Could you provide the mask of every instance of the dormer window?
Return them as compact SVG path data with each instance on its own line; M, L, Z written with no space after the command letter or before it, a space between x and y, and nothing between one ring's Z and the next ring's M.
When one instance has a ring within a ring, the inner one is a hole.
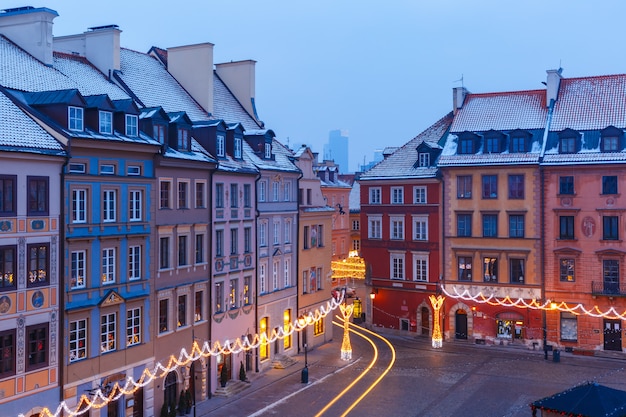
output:
M181 150L189 150L189 141L188 130L184 128L179 128L178 131L178 149Z
M558 133L559 141L559 154L568 154L575 153L580 151L580 133L572 129L568 128Z
M430 165L430 154L428 153L419 153L418 157L418 161L419 167L429 167Z
M265 143L265 159L271 159L271 143Z
M70 106L68 109L68 129L75 131L84 131L83 118L83 109L78 107L74 107Z
M623 130L617 128L613 126L609 126L601 131L601 137L600 141L601 147L601 151L607 153L615 152L619 152L622 147Z
M165 128L163 125L155 124L153 127L153 138L159 142L159 143L164 144L165 142Z
M485 138L485 146L484 153L499 153L500 151L499 138L493 137L489 137Z
M224 157L225 155L225 140L224 136L220 135L218 135L217 138L217 156L220 157Z
M99 132L105 134L112 134L112 114L111 112L103 111L99 111Z
M520 153L525 152L527 151L526 146L526 138L522 137L512 137L511 140L511 153Z
M139 136L138 135L138 117L135 115L126 115L125 120L126 118L126 136L133 137Z
M240 159L242 156L242 142L241 138L235 138L234 143L234 157Z
M610 136L608 137L603 137L602 140L602 151L605 152L617 152L619 149L619 138L617 137Z
M469 138L464 138L459 140L459 143L458 154L473 154L474 152L474 143L473 139Z
M569 138L561 138L560 141L560 152L561 154L574 153L576 152L576 139L572 137L567 137Z

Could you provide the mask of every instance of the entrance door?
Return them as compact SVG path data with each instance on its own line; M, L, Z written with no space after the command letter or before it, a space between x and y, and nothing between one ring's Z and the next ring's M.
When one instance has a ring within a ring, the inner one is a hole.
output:
M467 333L468 329L467 322L467 314L464 310L458 309L455 315L455 339L467 339L468 337Z
M175 409L177 402L177 376L175 370L168 373L165 379L164 386L164 402L170 410Z
M427 336L430 334L429 323L429 311L427 307L422 307L421 312L421 334Z
M604 350L615 351L622 351L621 320L616 320L604 319Z
M133 408L133 412L132 416L135 417L143 417L143 408L144 410L143 401L143 388L139 388L135 392L133 396L134 403Z

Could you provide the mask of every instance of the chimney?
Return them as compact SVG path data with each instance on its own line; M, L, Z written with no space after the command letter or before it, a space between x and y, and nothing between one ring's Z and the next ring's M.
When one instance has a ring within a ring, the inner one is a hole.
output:
M121 31L117 25L109 25L90 28L82 34L54 37L54 50L70 54L77 54L84 57L93 65L104 74L110 77L111 71L116 70L120 70L120 37Z
M255 101L255 67L256 61L252 60L244 60L240 61L216 64L216 73L222 80L248 113L254 117L258 122L259 120L256 110Z
M462 108L463 106L466 95L470 92L464 87L454 87L453 90L453 110L454 114L456 114L458 110Z
M213 113L213 52L214 44L210 43L197 44L170 48L167 49L167 68L169 72L186 90L209 114Z
M553 101L556 102L558 98L558 94L560 85L560 81L562 78L561 74L562 72L562 67L557 70L547 70L546 97L546 104L549 108Z
M52 66L53 62L53 37L52 33L53 23L53 19L59 15L56 11L46 8L35 8L30 6L0 10L0 33L46 65Z

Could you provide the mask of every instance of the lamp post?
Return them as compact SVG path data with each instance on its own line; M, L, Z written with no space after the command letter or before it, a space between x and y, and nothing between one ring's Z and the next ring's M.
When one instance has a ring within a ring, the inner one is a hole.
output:
M308 384L308 355L307 332L307 320L302 315L298 320L299 324L301 328L302 339L302 343L304 348L305 358L305 364L303 369L301 373L301 383Z

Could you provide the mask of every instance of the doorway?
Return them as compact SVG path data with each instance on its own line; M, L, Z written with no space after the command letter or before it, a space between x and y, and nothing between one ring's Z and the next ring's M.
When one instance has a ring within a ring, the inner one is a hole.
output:
M427 307L422 307L421 310L421 334L427 336L431 335L430 334L429 321L429 311Z
M621 320L604 319L604 350L613 351L622 351Z
M467 333L468 331L467 312L461 309L456 311L455 318L455 339L462 339L466 340L468 337Z

